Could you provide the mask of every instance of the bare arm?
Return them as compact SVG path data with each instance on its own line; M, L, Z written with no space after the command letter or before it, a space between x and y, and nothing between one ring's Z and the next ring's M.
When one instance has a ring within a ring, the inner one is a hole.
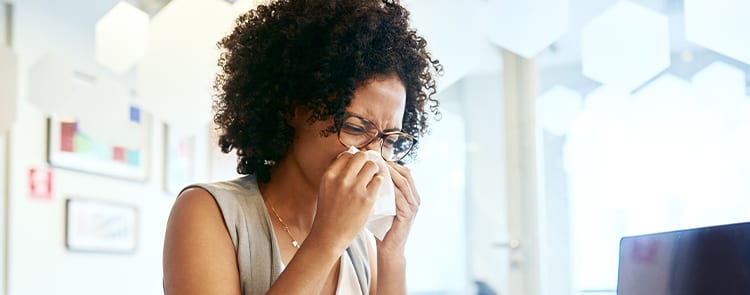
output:
M406 284L405 259L403 252L399 253L398 251L387 253L387 251L382 253L377 250L376 244L382 243L375 240L374 236L368 235L368 253L372 275L371 282L370 295L383 294L407 294Z
M371 281L370 295L383 294L407 294L406 288L405 259L403 255L396 255L395 257L387 253L378 253L374 236L368 236L368 253L371 269L372 276Z
M332 251L335 247L331 245L327 245L324 241L312 241L308 238L270 289L266 294L320 294L331 271L341 254L341 252Z
M185 295L198 294L240 294L239 276L234 247L225 225L219 208L212 196L203 189L192 188L183 192L174 205L168 221L164 246L163 260L164 282L165 294L181 294Z
M389 254L384 251L380 250L377 255L377 294L407 294L406 283L406 275L405 273L406 261L403 253L397 253Z

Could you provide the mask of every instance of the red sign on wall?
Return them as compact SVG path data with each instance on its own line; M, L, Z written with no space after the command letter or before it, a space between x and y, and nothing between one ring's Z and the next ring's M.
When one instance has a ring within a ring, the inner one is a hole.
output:
M52 200L53 184L53 172L51 168L45 167L33 167L29 169L28 178L29 176L29 194L30 198L34 199L43 200Z

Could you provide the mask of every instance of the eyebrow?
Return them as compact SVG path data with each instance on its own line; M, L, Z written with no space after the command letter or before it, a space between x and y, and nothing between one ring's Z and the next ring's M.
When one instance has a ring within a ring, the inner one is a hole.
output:
M358 116L365 119L374 124L376 123L371 120L372 119L367 118L367 116L358 113L352 112L347 112L350 114ZM399 128L389 128L387 129L383 129L382 132L384 133L397 131L400 132L403 130ZM379 128L376 124L375 126L378 128Z

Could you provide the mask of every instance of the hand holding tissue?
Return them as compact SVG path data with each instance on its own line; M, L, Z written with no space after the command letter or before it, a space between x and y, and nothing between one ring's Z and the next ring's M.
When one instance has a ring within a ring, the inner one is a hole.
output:
M394 185L391 178L389 169L379 152L368 149L365 153L368 159L374 162L379 168L379 173L383 178L383 180L377 194L376 199L366 225L366 228L371 231L378 240L382 240L391 227L396 214L395 191ZM360 150L352 146L347 152L354 154Z

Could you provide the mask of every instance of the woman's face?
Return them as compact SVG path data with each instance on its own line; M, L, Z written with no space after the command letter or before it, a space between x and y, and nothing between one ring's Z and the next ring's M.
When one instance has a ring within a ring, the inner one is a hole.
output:
M361 116L371 121L381 130L401 130L406 98L405 87L399 78L393 75L374 78L355 90L351 103L347 111ZM295 131L295 137L288 155L294 158L309 185L314 188L318 187L321 176L335 158L342 152L348 149L338 141L338 134L332 134L326 137L320 136L320 131L333 124L333 119L317 122L311 125L306 122L307 115L302 118L296 118L294 123ZM365 148L380 151L380 141L377 140Z

